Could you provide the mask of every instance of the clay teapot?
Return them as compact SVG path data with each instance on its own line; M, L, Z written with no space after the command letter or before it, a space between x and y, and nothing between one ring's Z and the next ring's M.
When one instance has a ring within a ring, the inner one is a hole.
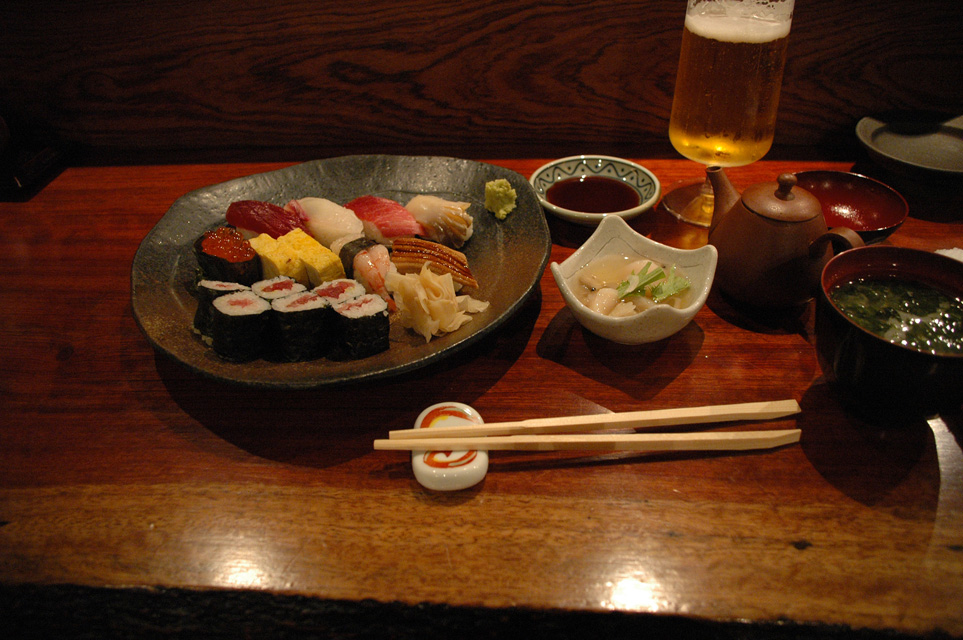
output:
M827 229L820 202L810 193L796 186L796 176L788 173L780 175L777 182L760 183L749 187L740 197L721 167L708 167L707 175L713 187L714 207L708 242L717 248L718 258L715 281L722 292L731 298L758 308L787 308L802 304L812 299L818 289L821 270L834 253L865 244L857 234L846 227Z

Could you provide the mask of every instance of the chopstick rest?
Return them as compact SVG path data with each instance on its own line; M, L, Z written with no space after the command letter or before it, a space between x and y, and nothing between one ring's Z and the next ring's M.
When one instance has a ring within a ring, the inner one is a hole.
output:
M487 473L489 460L487 451L467 448L459 442L455 442L454 446L441 448L427 447L422 444L411 448L412 467L416 480L427 489L438 491L451 491L465 489L475 485L482 481ZM478 425L484 423L481 415L471 406L456 402L444 402L427 407L418 417L415 422L415 430L426 430L443 427L448 428L461 425ZM417 441L425 444L427 440Z

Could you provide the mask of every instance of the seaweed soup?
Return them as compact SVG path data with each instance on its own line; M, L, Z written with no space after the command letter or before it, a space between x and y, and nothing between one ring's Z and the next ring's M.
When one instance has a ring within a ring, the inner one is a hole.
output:
M963 354L963 302L932 286L917 281L890 277L859 278L834 287L829 295L839 309L860 327L892 343L909 347L919 351L943 355Z

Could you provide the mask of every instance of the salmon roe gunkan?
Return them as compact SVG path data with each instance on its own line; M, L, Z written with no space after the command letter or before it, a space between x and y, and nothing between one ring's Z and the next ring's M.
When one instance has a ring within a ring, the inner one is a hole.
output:
M240 233L237 229L229 227L221 227L205 232L201 245L202 250L209 255L221 258L231 263L244 262L252 259L257 255L250 244Z

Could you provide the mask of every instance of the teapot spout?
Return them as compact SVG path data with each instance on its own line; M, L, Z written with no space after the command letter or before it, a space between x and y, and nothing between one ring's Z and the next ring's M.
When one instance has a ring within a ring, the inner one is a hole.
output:
M740 196L725 173L722 167L718 166L709 166L706 170L707 178L712 186L714 199L713 214L709 232L711 234L721 219L739 200Z

